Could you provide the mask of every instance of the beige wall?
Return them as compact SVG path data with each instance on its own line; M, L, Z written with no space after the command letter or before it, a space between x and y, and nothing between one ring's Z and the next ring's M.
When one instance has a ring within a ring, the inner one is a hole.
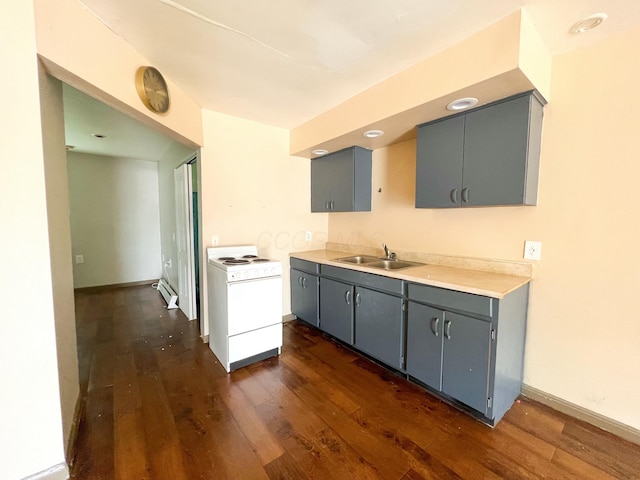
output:
M545 113L538 206L439 210L414 210L415 174L415 142L409 141L373 152L373 212L365 214L330 214L329 240L375 246L384 240L394 249L453 255L521 260L525 239L543 241L542 254L531 289L525 371L525 383L633 427L640 428L640 381L640 323L636 314L640 277L640 224L636 204L637 180L640 176L638 120L640 105L637 84L640 73L640 58L635 50L640 43L640 29L587 49L554 58L550 98Z
M0 90L8 93L0 108L2 174L0 178L0 224L2 228L0 246L3 256L0 274L0 291L2 295L2 333L0 343L0 479L19 479L55 466L60 473L64 471L64 453L56 345L56 331L52 282L52 256L50 252L40 101L32 2L10 0L3 3L3 13L0 22L0 63L7 74L0 76Z
M256 244L261 255L283 261L284 270L283 314L290 314L290 299L288 265L288 256L290 252L324 247L327 233L327 214L322 213L310 214L310 160L289 156L289 134L287 130L249 121L215 112L203 110L203 124L206 147L201 150L202 213L203 217L202 233L205 247L211 246L211 236L217 234L221 245L246 244ZM305 230L313 231L313 241L305 242Z
M95 17L81 2L74 0L34 0L38 53L44 61L49 73L80 90L102 100L109 105L155 128L176 140L196 148L202 143L202 124L200 107L180 90L171 80L167 79L171 97L171 108L167 114L156 115L147 110L137 96L134 80L137 67L150 64L148 60L143 57L123 39L115 34Z
M73 263L74 277L74 287L79 288L159 279L161 271L159 198L158 183L158 164L151 161L68 152L69 191L73 256L84 255L84 264Z

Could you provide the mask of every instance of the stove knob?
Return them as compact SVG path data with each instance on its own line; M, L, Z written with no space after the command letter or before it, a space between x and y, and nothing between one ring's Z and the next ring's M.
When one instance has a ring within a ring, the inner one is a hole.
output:
M244 276L246 279L249 275L249 272L247 271L244 272Z
M274 274L276 274L276 268L274 267L271 268L271 273Z
M253 273L254 277L258 277L259 275L259 270L255 269Z

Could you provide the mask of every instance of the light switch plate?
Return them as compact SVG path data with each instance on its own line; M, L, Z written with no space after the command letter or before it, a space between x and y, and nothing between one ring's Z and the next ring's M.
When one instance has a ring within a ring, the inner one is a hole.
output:
M214 247L219 245L219 238L217 235L213 235L211 238L211 246L213 246Z
M535 260L541 260L541 247L542 243L539 241L525 241L524 255L524 259Z
M78 264L83 264L84 262L84 255L76 255L75 258L75 263Z
M310 231L306 231L305 234L305 241L309 242L310 241L312 240L312 232Z

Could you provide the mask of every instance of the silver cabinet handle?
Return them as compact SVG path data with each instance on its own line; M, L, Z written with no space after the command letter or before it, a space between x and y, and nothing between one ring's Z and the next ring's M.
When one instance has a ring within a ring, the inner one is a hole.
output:
M451 335L450 331L451 327L451 321L447 320L444 325L445 325L445 335L447 339L451 339Z
M307 287L306 282L306 278L304 277L302 277L302 287L306 289Z
M325 210L328 211L330 210L330 203L331 202L327 201L325 203Z
M431 328L433 333L436 337L439 336L438 328L439 324L439 319L438 317L434 317L431 321Z
M457 196L458 189L456 188L454 189L452 189L450 193L450 198L453 203L458 203Z
M466 203L470 202L469 201L469 189L465 187L465 188L462 189L462 201Z
M333 210L331 211L335 210L335 205L334 201L330 201L330 210Z
M347 304L350 304L350 299L351 291L349 290L347 290L345 294L345 300Z
M297 284L298 282L298 285L302 287L302 278L304 277L300 276L298 278Z
M355 300L356 307L357 306L361 305L360 304L360 293L356 293Z

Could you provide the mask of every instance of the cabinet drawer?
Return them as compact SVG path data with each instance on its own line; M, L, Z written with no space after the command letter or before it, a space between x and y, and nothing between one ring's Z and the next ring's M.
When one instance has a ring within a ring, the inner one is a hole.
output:
M387 292L398 295L403 295L403 281L373 274L346 269L327 265L321 265L320 270L322 276L330 277L344 281L351 284L365 286L373 289Z
M495 299L488 297L445 289L441 288L415 284L409 284L408 289L408 299L440 307L446 310L453 310L482 316L490 318L493 316L494 304Z
M315 274L319 274L319 264L312 262L295 258L290 258L290 267L301 271L310 273Z

